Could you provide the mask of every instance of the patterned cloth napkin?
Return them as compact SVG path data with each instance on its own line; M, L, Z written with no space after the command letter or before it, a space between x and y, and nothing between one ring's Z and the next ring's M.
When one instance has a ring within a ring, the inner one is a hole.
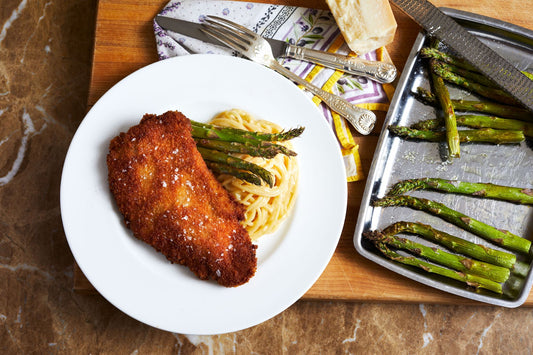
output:
M202 22L206 15L214 15L226 18L251 29L264 37L272 38L315 49L349 55L353 55L344 40L331 13L327 11L298 7L224 0L171 0L159 14L194 22ZM341 96L353 104L372 110L387 110L394 90L391 84L382 85L362 77L354 76L307 62L292 59L282 58L280 63L299 76L325 90ZM348 181L356 181L364 178L359 155L359 149L345 120L322 103L321 100L306 91L330 124L338 139L344 159ZM232 50L209 44L163 29L154 20L154 29L158 54L161 60L175 56L196 53L211 53L237 55ZM384 48L364 55L365 59L390 61L388 54Z

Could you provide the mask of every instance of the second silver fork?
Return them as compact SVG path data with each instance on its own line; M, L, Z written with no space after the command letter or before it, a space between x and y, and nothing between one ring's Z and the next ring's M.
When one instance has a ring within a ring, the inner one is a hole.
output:
M253 61L268 67L272 69L296 83L301 85L318 97L330 108L348 120L359 133L366 135L372 131L376 121L376 117L373 112L356 106L350 103L346 100L338 96L325 91L310 83L288 70L278 63L272 53L271 47L267 41L257 34L245 27L220 17L212 16L208 16L203 24L205 33L209 35Z

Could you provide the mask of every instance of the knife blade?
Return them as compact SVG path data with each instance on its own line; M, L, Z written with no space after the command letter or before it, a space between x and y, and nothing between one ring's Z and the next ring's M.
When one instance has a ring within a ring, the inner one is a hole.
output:
M533 81L528 78L510 63L483 43L475 36L469 32L427 0L392 0L390 1L427 31L430 36L437 38L473 65L482 73L488 77L533 113Z
M269 38L265 38L271 46L275 57L287 57L311 62L354 75L363 76L380 83L391 83L396 77L397 71L394 65L387 63L376 61L371 61L356 57L353 57L296 46L286 42ZM157 15L155 19L157 23L164 29L168 30L215 45L223 46L225 45L201 31L202 26L201 24L164 16Z

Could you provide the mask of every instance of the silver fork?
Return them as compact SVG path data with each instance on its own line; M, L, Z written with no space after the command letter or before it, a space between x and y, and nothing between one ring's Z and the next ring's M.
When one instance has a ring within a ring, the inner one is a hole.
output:
M301 85L318 97L328 106L334 111L347 119L360 134L367 135L372 131L376 121L376 116L372 111L360 108L350 103L344 99L338 96L325 91L308 82L285 68L277 62L267 41L257 34L245 27L220 17L214 16L207 16L203 24L203 31L232 49L239 52L246 57L253 61L270 68L294 82Z

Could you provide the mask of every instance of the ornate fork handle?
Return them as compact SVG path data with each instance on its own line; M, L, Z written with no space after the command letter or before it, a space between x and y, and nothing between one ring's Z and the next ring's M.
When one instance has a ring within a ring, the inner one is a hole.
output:
M272 69L291 80L305 87L309 91L320 98L326 105L349 121L358 132L364 135L368 135L372 130L376 121L376 116L372 111L357 107L340 97L327 92L319 88L286 69L275 60L273 59L268 66Z
M327 67L340 70L350 74L367 77L380 83L391 83L396 77L397 71L394 65L382 62L365 60L357 57L351 57L327 52L319 51L303 47L292 45L286 45L285 56L296 59L314 62Z

